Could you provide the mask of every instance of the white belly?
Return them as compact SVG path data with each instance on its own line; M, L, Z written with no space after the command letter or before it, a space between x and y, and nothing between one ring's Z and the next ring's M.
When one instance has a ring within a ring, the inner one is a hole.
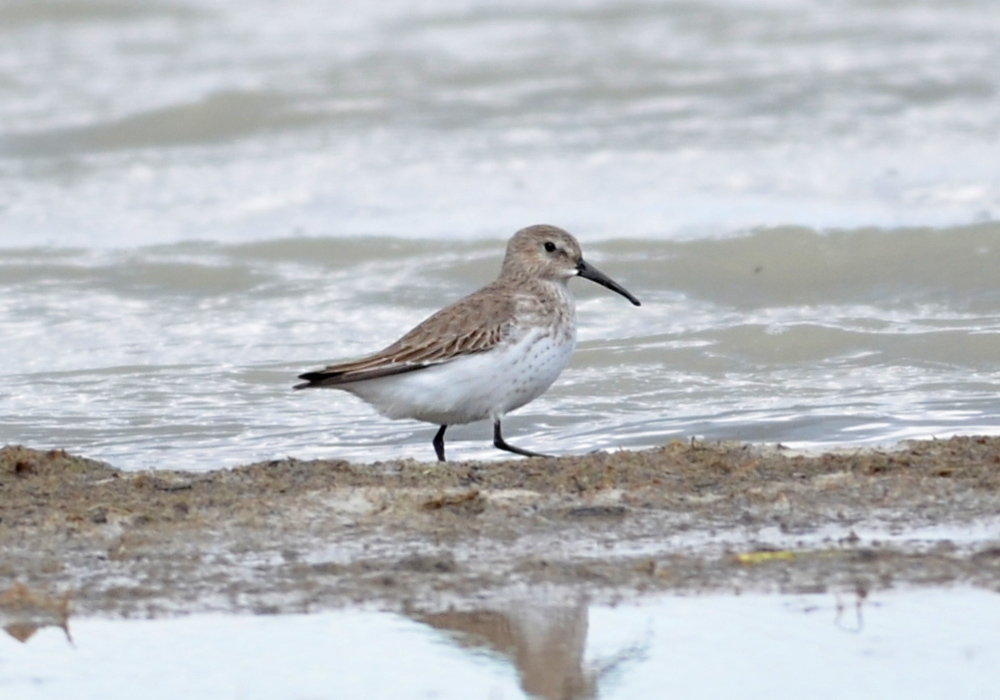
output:
M555 380L568 363L575 346L575 334L553 334L538 330L529 332L518 343L477 354L464 356L443 364L398 375L337 386L358 396L374 406L381 414L393 419L411 418L440 425L460 424L487 419L496 419L540 396Z

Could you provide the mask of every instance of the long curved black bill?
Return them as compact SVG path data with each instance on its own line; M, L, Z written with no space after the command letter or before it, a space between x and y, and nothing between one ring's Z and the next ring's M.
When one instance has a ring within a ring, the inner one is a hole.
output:
M597 269L581 259L577 265L578 275L595 282L623 296L636 306L641 306L640 301L623 287L612 279Z

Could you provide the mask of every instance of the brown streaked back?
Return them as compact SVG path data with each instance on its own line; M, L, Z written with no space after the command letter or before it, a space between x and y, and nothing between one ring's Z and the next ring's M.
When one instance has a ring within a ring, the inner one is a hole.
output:
M514 319L515 301L509 294L499 293L498 284L494 283L433 314L391 345L374 354L357 360L334 364L321 370L300 375L307 382L295 386L296 389L343 384L414 371L465 355L486 351L498 345L507 335Z

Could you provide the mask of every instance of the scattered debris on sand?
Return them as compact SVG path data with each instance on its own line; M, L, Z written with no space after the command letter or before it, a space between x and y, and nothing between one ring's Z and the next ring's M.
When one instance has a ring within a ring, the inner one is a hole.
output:
M890 451L866 449L814 455L791 454L781 448L679 441L652 450L495 462L420 463L412 460L364 464L333 460L279 460L201 474L163 470L127 472L64 452L9 446L0 450L0 591L72 591L74 614L152 615L207 610L289 612L360 603L386 607L460 605L463 599L540 586L555 596L562 590L606 600L650 591L863 591L897 585L943 585L959 581L1000 591L1000 437L958 437L908 443Z

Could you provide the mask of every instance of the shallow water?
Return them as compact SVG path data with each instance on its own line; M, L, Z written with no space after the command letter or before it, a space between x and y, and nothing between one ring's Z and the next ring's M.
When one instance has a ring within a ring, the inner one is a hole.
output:
M24 643L0 634L0 686L6 699L132 697L139 686L147 698L490 698L716 698L720 697L821 698L895 697L920 698L992 698L1000 675L1000 647L994 632L1000 622L1000 596L978 589L886 591L871 595L731 596L662 597L615 605L590 605L582 600L545 603L544 592L479 609L440 612L413 610L404 615L354 610L278 616L194 615L178 619L113 621L86 619L70 622L71 644L60 629L45 628Z
M991 0L669 0L338 2L251 0L0 0L0 442L65 448L127 468L166 467L205 470L273 457L430 458L434 427L386 421L347 394L290 391L297 373L375 349L495 274L506 237L528 223L553 222L579 235L589 259L643 299L642 308L578 280L580 346L570 367L546 395L510 417L505 434L516 445L557 453L647 446L692 436L810 446L890 444L904 438L1000 431L1000 162L995 145L1000 102L1000 16ZM156 621L70 620L73 645L56 629L42 629L24 645L0 633L0 696L15 698L158 697L548 697L555 686L576 697L993 697L998 679L998 597L977 589L875 592L857 608L855 595L671 597L612 607L536 596L474 613L411 610L407 616L358 609L262 617L201 615ZM453 458L495 458L486 424L449 430ZM991 523L941 528L954 541L996 533ZM780 545L787 535L767 530L760 539Z
M547 395L510 417L506 436L517 445L557 453L646 446L693 435L809 446L866 444L1000 429L1000 287L997 283L1000 179L995 137L1000 101L1000 17L989 0L908 3L709 0L658 3L564 0L544 4L431 0L419 3L121 2L2 0L0 9L0 441L68 448L121 466L207 469L289 454L371 460L403 456L431 458L432 426L387 421L347 394L289 391L297 373L383 346L435 309L474 289L495 274L506 238L523 225L546 221L579 234L589 258L644 300L639 310L587 282L577 281L581 343L572 365ZM494 457L487 425L452 428L448 452L456 458Z
M996 225L941 231L817 233L809 230L770 230L718 240L595 242L589 256L643 299L640 309L586 281L572 282L579 296L580 346L569 368L549 392L508 419L507 436L535 449L564 452L649 446L692 435L804 446L888 443L911 437L997 431L1000 426L1000 373L997 369L1000 298L993 271L1000 268ZM357 355L388 343L413 322L472 289L496 270L498 243L323 238L242 244L186 243L108 251L29 249L0 253L0 314L4 316L6 390L0 400L4 442L64 447L129 468L164 466L203 469L280 456L338 456L361 460L406 456L431 458L432 426L385 420L357 399L335 391L291 392L295 375L332 359ZM452 428L449 449L453 457L494 457L487 425Z

